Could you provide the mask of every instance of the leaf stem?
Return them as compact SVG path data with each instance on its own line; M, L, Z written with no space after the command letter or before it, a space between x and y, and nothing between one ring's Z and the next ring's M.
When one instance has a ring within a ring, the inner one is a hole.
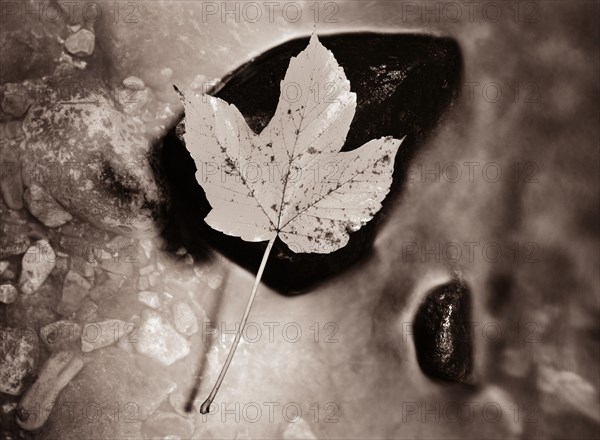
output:
M221 385L229 367L238 345L243 331L250 313L267 261L275 240L275 237L269 241L261 262L258 272L256 276L252 291L247 303L241 322L236 334L233 344L230 349L229 353L209 396L208 397L201 406L200 411L201 414L207 414L214 399Z

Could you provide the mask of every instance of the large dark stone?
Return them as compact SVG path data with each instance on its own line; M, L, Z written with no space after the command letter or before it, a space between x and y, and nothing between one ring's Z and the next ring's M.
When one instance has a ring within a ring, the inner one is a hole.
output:
M422 371L431 378L454 382L469 383L472 369L473 346L471 326L471 313L470 292L467 286L458 282L452 282L435 288L426 296L425 300L418 310L414 320L414 338L418 362Z
M388 135L398 138L407 136L397 156L395 164L394 183L382 210L364 227L352 235L347 246L330 254L295 254L282 241L276 241L263 278L266 283L285 293L296 293L347 267L369 252L376 230L389 206L402 188L410 159L429 133L434 129L443 113L449 106L458 92L462 65L460 49L453 39L421 35L366 33L331 34L320 38L323 45L332 51L351 83L351 90L357 93L357 110L343 149L347 151L355 149L372 139ZM185 127L183 123L170 132L165 142L163 161L173 194L173 209L170 224L165 233L168 240L185 244L189 249L204 239L228 257L252 271L256 271L267 243L249 243L213 230L203 220L211 208L195 178L195 165L183 143L182 134ZM237 106L254 132L260 132L272 117L279 99L280 83L284 76L290 60L306 47L309 37L303 37L281 44L238 68L222 80L223 84L213 90L213 94Z

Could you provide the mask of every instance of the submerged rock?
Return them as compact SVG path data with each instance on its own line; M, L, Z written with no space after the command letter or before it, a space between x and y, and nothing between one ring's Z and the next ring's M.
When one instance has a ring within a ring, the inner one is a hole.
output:
M181 333L188 336L197 333L198 329L198 322L196 317L190 306L185 302L181 301L177 301L172 305L173 318L174 324L176 329Z
M470 291L463 283L453 282L436 288L427 295L424 302L418 310L414 320L414 339L418 362L422 371L429 376L435 379L465 383L470 383L473 361L473 345L471 323L471 316Z
M161 363L167 366L187 356L190 351L190 345L186 338L181 335L160 315L156 312L146 309L142 314L142 320L139 332L136 336L139 342L134 346L138 352L152 358Z
M75 76L48 81L49 97L40 100L30 108L23 124L27 144L22 156L22 163L27 165L23 173L26 187L35 182L71 213L83 218L93 224L126 236L139 237L151 237L157 235L165 224L168 201L165 187L155 173L157 169L154 148L144 135L143 123L124 114L117 107L105 85L92 78ZM75 85L68 95L60 87L60 81L72 81Z

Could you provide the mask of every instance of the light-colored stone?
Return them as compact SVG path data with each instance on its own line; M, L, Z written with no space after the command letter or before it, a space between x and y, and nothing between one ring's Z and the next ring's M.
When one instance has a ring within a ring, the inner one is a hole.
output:
M142 320L139 333L137 335L138 342L135 345L137 351L167 366L172 364L177 361L186 357L190 351L190 343L172 327L169 322L156 312L146 308L142 314Z
M190 307L186 302L181 301L177 301L172 305L173 318L174 324L176 329L181 333L188 336L197 333L198 329L198 324L197 319L194 313Z
M93 31L84 28L79 30L68 37L65 41L65 47L67 51L74 55L79 56L88 56L92 54L94 50L95 44L95 36Z
M0 261L0 275L2 275L8 268L10 264L8 261Z
M10 284L2 284L0 287L0 302L5 304L9 304L15 301L17 297L18 292L14 285Z
M56 261L56 256L53 249L47 240L43 239L36 242L28 248L22 260L22 266L19 285L23 294L32 294L42 285L51 272L55 265Z
M72 220L72 215L68 212L49 195L39 185L32 183L30 187L25 191L24 196L25 204L30 213L46 226L50 228L56 228Z

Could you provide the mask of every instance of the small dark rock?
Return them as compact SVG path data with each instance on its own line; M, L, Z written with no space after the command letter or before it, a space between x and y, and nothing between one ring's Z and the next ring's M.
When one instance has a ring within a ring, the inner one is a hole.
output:
M473 360L473 347L471 321L471 303L470 292L467 286L458 282L453 282L435 288L429 293L418 310L414 320L414 338L418 362L422 371L431 378L455 382L470 383Z

